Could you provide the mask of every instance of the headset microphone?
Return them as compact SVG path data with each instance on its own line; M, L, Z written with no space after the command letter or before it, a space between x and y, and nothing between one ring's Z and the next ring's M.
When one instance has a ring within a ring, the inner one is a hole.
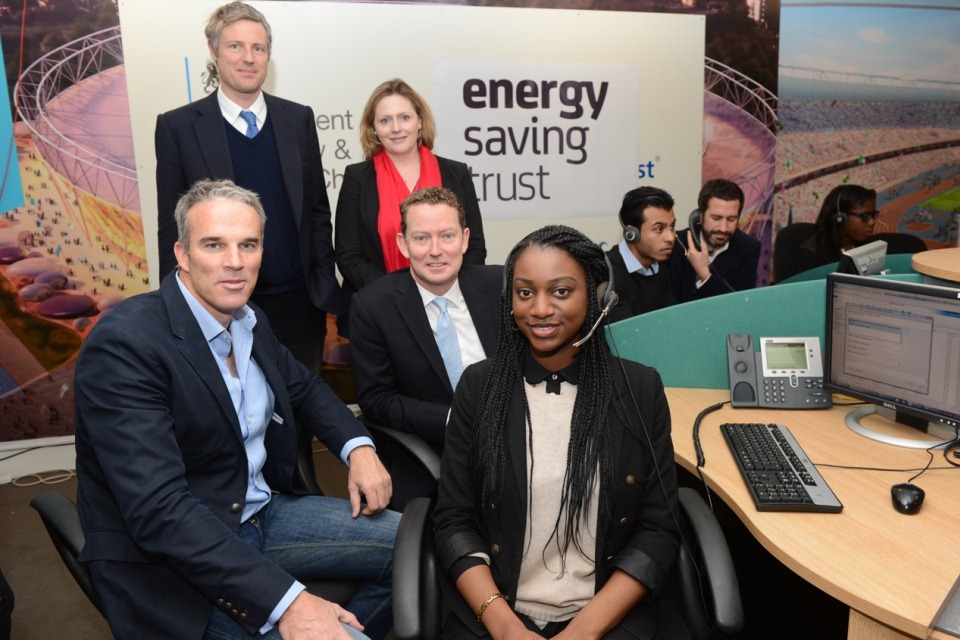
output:
M604 294L606 305L602 310L596 321L586 336L572 345L574 348L578 348L588 340L595 332L601 323L607 316L610 310L616 305L619 300L618 294L611 290Z

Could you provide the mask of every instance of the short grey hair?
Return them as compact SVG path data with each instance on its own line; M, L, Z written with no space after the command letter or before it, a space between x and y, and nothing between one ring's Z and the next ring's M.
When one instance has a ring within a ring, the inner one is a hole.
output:
M190 210L195 206L204 202L223 199L232 200L249 206L255 210L258 216L260 224L260 233L262 238L267 217L257 194L247 189L240 187L230 180L199 180L178 200L174 213L178 234L178 241L185 251L189 253L189 238L188 215Z
M272 33L271 28L264 15L258 9L239 1L234 1L217 8L211 15L205 28L205 35L212 50L217 54L222 29L240 20L250 20L259 24L265 29L267 37L267 50L268 56L272 48Z

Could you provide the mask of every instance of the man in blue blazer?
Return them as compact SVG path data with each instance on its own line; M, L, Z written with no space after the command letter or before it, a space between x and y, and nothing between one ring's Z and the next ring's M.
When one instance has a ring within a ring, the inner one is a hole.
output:
M218 91L208 97L158 116L155 133L157 165L158 233L161 278L176 267L173 248L177 235L172 213L178 199L198 179L228 179L257 193L268 214L263 265L253 301L265 311L279 340L305 365L320 372L327 313L340 314L346 312L335 273L331 216L314 116L309 107L265 94L261 89L266 77L272 39L270 26L261 12L239 1L217 8L205 28L214 72L220 80Z
M435 297L449 298L448 309L457 333L461 368L492 355L496 344L497 315L503 282L502 266L463 265L470 238L465 210L455 194L446 188L432 187L413 192L401 205L401 230L397 244L410 261L410 268L394 272L371 283L353 296L350 318L351 354L359 404L365 418L379 424L419 435L441 455L445 428L456 385L446 367L437 336L440 312L432 302ZM413 497L429 495L435 489L433 480L399 450L394 452L390 462L394 488L393 507L399 510Z
M293 629L312 630L316 637L339 638L384 636L391 624L390 587L393 546L400 514L383 510L391 498L391 482L364 427L321 379L302 365L276 340L259 308L247 304L260 268L265 215L256 195L227 181L201 181L185 194L176 208L178 270L164 278L159 290L131 298L100 319L84 343L75 369L78 509L86 540L80 558L87 565L104 613L116 638L245 638L259 631L269 638L294 638ZM308 494L296 474L297 442L305 429L349 465L349 501ZM355 580L363 584L345 609L304 592L302 581Z
M738 185L726 179L713 179L704 184L698 196L698 209L691 215L687 230L677 232L678 241L674 245L670 263L674 294L678 302L686 302L726 293L756 288L761 242L737 228L744 203L744 193Z

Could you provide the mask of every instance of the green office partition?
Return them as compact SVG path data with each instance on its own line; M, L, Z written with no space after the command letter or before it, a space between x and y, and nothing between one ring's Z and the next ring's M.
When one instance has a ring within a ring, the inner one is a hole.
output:
M820 279L789 284L785 283L741 292L731 293L677 305L615 323L607 327L607 339L614 354L658 369L666 387L679 387L723 389L729 386L726 349L727 334L744 333L753 335L755 351L759 337L818 336L824 348L826 280ZM881 276L916 282L921 282L921 275L915 273Z

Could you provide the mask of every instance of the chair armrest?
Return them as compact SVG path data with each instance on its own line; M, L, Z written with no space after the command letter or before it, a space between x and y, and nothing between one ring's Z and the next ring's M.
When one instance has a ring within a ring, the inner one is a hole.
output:
M430 502L428 498L413 498L407 505L400 522L394 549L393 584L394 633L397 640L433 640L440 637L441 621L441 597L434 549Z
M85 536L80 521L76 505L67 498L55 491L46 491L34 497L29 504L38 512L45 527L48 532L56 550L71 574L84 593L97 609L101 610L99 600L94 590L86 566L77 559L85 543Z
M744 618L741 598L733 561L723 533L715 517L699 494L691 488L684 487L679 489L679 502L693 538L692 542L699 557L696 563L700 570L699 582L708 598L707 606L712 606L712 616L717 629L728 635L739 633L743 629ZM696 599L700 599L700 594L695 594Z
M419 435L384 426L365 418L364 423L373 436L375 440L387 441L392 446L403 450L417 461L424 471L438 483L440 476L440 458L430 445Z

